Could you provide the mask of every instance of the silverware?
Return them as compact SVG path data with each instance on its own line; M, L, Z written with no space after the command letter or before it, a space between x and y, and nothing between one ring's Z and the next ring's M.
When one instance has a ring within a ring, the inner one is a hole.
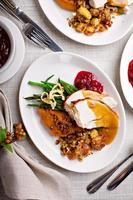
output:
M87 192L91 194L92 193L94 193L106 182L117 169L131 157L133 156L133 153L132 153L127 157L114 167L110 170L101 176L99 177L87 186Z
M53 51L63 51L46 33L29 17L11 0L1 0L0 3L0 8L1 8L9 14L11 15L23 23L24 26L23 31L26 36L29 39L35 43L39 45L44 48L45 47L47 47Z
M108 190L113 190L117 187L118 187L119 184L124 180L125 180L126 177L132 172L133 172L133 162L131 162L120 174L119 173L117 177L116 175L116 179L115 177L113 181L111 181L111 182L107 187Z

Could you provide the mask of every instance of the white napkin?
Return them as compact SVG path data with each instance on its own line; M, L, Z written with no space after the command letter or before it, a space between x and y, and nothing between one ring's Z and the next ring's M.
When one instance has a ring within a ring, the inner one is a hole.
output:
M31 158L25 151L23 147L21 147L15 143L14 146L14 153L9 153L4 150L0 150L0 177L5 190L6 195L11 198L16 199L21 199L26 200L30 199L43 200L71 200L70 187L70 183L66 177L62 174L52 169L43 166L36 161ZM6 97L0 89L0 126L4 128L5 127L10 131L12 131L12 124L10 108Z

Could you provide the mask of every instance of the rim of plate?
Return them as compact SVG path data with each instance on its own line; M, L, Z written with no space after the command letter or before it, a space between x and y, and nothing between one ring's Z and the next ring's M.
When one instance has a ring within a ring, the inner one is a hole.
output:
M120 65L120 81L123 94L129 106L133 109L133 107L130 102L128 98L126 96L125 90L123 84L124 86L123 79L123 64L124 60L123 62L125 55L125 53L127 49L127 47L129 44L131 40L133 44L133 35L132 33L128 40L126 44L122 53L122 55ZM126 69L128 70L128 68ZM128 71L126 72L128 73Z
M102 46L111 44L116 42L120 40L125 36L126 36L129 31L130 31L133 26L133 21L127 30L121 35L115 39L110 39L110 41L106 42L102 41L97 43L98 42L93 43L84 41L80 41L76 39L75 35L73 36L70 32L70 34L64 30L63 26L58 26L58 24L53 22L52 18L49 16L49 12L48 9L47 9L42 1L43 0L38 0L40 6L45 15L53 26L60 32L70 39L76 42L83 44L95 46Z
M124 141L126 131L126 117L124 107L120 96L113 82L112 81L104 71L98 67L96 63L85 57L78 54L73 53L69 52L50 52L45 55L41 56L34 61L32 63L26 71L23 77L20 85L19 96L19 107L21 116L25 126L25 120L22 113L21 106L21 98L22 98L21 94L22 86L25 76L32 67L33 64L39 60L43 58L45 59L48 56L53 54L57 54L57 55L61 54L65 54L78 57L88 62L92 63L92 65L100 71L109 81L111 86L116 93L120 103L122 111L124 121L123 119L123 123L124 122L123 126L124 128L123 133L123 137L119 147L117 150L117 152L114 156L107 164L102 167L101 166L98 170L88 171L86 170L82 171L78 170L74 170L69 167L65 167L65 166L61 164L56 161L54 161L46 155L44 153L42 149L39 145L36 145L36 141L32 138L32 136L28 131L28 136L29 134L30 138L35 146L42 154L44 156L53 163L59 167L68 171L70 171L78 173L93 173L101 170L105 168L111 164L116 158L120 152L122 148ZM26 125L25 128L27 129Z

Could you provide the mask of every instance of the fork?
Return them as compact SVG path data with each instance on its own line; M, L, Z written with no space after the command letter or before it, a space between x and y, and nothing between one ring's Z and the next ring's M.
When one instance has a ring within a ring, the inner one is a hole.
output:
M40 33L37 29L32 26L30 25L32 24L27 23L22 30L27 37L29 39L35 43L36 44L42 47L43 48L44 48L50 45L50 41L44 36L41 34Z
M43 48L47 47L51 49L53 51L63 51L46 33L30 18L11 0L1 0L0 3L0 8L1 8L9 14L11 15L23 23L23 28L22 30L26 37L32 41L36 44L42 47Z

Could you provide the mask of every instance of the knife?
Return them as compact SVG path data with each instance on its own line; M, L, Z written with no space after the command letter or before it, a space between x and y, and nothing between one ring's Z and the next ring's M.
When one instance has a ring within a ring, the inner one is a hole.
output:
M38 32L39 33L45 37L43 38L46 38L47 43L47 47L53 51L57 52L59 51L63 51L62 48L61 48L46 34L35 22L20 9L12 0L8 1L10 0L1 0L0 3L0 7L14 17L20 21L24 24L29 26L30 25L35 28Z
M129 174L133 172L133 162L131 162L120 174L115 177L117 178L114 178L114 179L107 187L108 190L113 190L117 187L118 187L119 184L124 180L125 180L125 179Z

